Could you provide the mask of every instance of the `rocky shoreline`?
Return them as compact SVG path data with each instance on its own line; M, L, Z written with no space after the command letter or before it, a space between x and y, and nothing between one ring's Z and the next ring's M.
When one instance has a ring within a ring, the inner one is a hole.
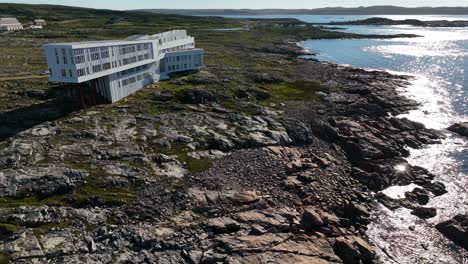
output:
M223 107L224 96L204 87L230 81L219 78L212 66L189 77L178 77L173 84L184 86L200 85L180 93L157 88L141 103L152 106L153 115L137 110L125 103L113 107L101 106L89 111L84 110L62 119L38 125L0 143L0 258L17 263L338 263L379 263L375 251L366 239L365 234L376 199L391 209L403 206L411 209L422 219L432 216L435 209L423 207L431 197L446 193L443 183L433 181L434 176L423 168L409 165L404 158L409 155L407 147L415 148L440 143L441 134L413 121L393 117L417 107L417 103L399 95L395 89L409 85L410 76L396 76L385 72L369 71L297 58L305 52L291 40L274 47L249 50L253 56L274 58L283 64L296 63L301 67L284 77L268 73L253 75L250 82L264 85L320 81L321 85L316 94L317 100L290 100L279 103L261 104L273 95L266 89L240 89L235 96L240 101L250 97L260 102L248 113ZM389 186L415 183L420 186L401 200L394 200L380 192ZM167 107L167 112L155 107Z

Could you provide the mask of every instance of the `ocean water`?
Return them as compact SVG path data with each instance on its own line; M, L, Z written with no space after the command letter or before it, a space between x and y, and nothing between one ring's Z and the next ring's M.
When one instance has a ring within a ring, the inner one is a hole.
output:
M447 137L442 144L430 145L420 149L410 149L411 155L407 160L412 164L427 168L436 175L436 180L443 182L447 187L449 193L442 196L433 198L427 206L437 208L438 214L434 219L422 220L410 214L410 210L402 208L392 212L382 206L373 216L373 221L368 230L368 235L372 242L379 248L378 252L385 263L468 263L468 252L455 245L435 230L435 225L460 213L468 213L468 140L450 132L445 129L455 122L468 121L468 28L428 28L408 26L341 26L347 32L367 34L415 34L422 37L401 39L381 40L370 39L354 40L311 40L300 43L304 48L320 55L314 57L320 60L368 69L383 70L398 74L407 74L415 77L412 85L400 90L402 94L421 103L421 107L403 116L415 121L424 123L427 127L441 130ZM261 18L293 17L308 22L323 22L365 19L373 16L282 16L254 16ZM393 19L445 20L468 20L468 16L383 16ZM395 186L385 190L386 194L396 198L403 196L405 191L411 191L416 185ZM409 226L416 228L411 232Z

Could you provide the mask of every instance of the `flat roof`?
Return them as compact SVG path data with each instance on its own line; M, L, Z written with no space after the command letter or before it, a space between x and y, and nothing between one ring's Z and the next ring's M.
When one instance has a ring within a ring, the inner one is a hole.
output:
M149 40L103 40L101 41L87 41L79 42L57 43L52 43L44 44L44 47L51 46L66 46L74 48L80 48L101 47L105 46L124 45L132 44L145 43L150 43L153 41Z
M195 51L203 51L204 53L204 49L200 48L194 48L192 49L186 49L174 51L167 52L164 54L169 55L180 53L179 54L181 53Z
M0 24L6 25L19 24L21 23L16 19L18 18L13 18L9 17L7 18L0 18Z

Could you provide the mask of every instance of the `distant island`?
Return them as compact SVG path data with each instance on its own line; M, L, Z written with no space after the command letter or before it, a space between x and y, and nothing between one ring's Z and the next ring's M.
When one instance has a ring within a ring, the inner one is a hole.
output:
M390 19L386 18L374 17L375 18L370 18L362 20L348 21L344 21L325 23L316 23L322 25L407 25L425 27L468 27L468 20L464 21L463 20L453 21L442 20L432 21L423 21L415 19L395 20Z
M282 15L286 14L291 15L468 15L468 7L423 7L409 8L394 6L371 6L369 7L346 8L340 7L333 7L313 9L151 9L133 10L136 11L142 11L155 13L168 14L193 15L212 15L216 16L231 15Z

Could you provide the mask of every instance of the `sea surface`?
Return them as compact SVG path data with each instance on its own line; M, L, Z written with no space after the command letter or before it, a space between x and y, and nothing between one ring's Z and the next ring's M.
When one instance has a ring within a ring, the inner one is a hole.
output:
M412 164L424 167L436 175L436 180L445 183L449 194L433 198L427 206L437 208L438 214L434 219L422 220L410 214L410 210L404 208L391 211L382 206L373 216L373 221L367 233L371 241L379 248L378 252L385 263L468 263L468 252L453 244L439 233L434 227L437 223L447 220L460 213L468 213L468 140L446 130L454 122L468 121L468 28L431 28L408 26L340 26L346 32L369 34L415 34L422 37L385 40L366 39L354 40L310 40L299 43L305 48L320 55L314 57L320 60L368 69L384 70L397 74L407 74L415 77L412 85L400 90L402 94L421 103L421 107L402 116L423 123L428 127L443 131L447 137L441 144L427 146L422 149L411 149L411 155L407 160ZM344 21L365 19L374 16L351 16L280 15L276 16L248 16L259 18L277 18L292 17L307 22L324 23L334 21ZM380 16L394 19L443 20L468 20L468 16ZM411 191L416 185L394 186L384 191L393 198L404 197L404 191ZM415 231L410 231L409 227L414 227Z

